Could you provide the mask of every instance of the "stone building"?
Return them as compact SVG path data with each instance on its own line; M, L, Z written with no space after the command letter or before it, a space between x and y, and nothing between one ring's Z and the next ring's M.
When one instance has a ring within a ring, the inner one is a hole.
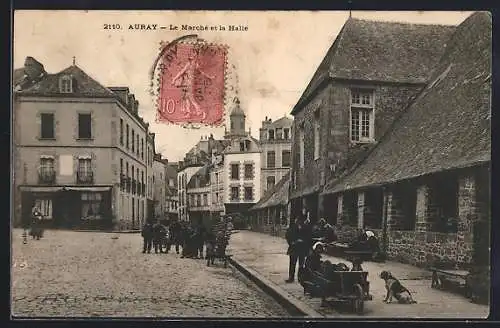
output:
M154 194L155 190L154 183L154 175L153 168L155 149L155 133L148 133L146 137L146 157L147 175L146 173L147 178L146 183L146 200L147 206L146 219L151 220L154 216L155 211Z
M416 265L441 265L453 267L481 266L489 263L490 232L491 216L490 210L491 120L491 16L487 13L475 13L454 29L444 42L446 48L424 88L404 109L393 125L366 157L344 175L330 180L323 193L335 216L340 239L350 239L355 228L368 228L377 233L384 249L389 258Z
M230 130L226 133L225 138L229 143L225 148L223 152L224 164L224 208L226 214L233 214L233 216L240 216L247 212L249 208L257 202L261 195L260 183L261 179L261 151L258 140L252 137L250 133L245 130L245 114L241 107L238 99L236 97L230 116Z
M406 106L425 87L434 68L439 61L447 47L447 42L456 27L429 25L420 25L369 21L349 18L345 24L292 111L294 118L292 129L292 155L290 189L291 216L309 215L313 222L323 216L333 223L336 217L335 209L324 201L321 191L328 180L343 174L368 153L383 137Z
M47 221L56 226L112 227L129 228L139 227L146 215L145 178L151 168L147 164L147 138L149 126L139 115L139 104L127 88L103 87L75 64L55 74L47 74L42 65L32 58L27 57L23 77L18 69L13 104L14 134L13 138L14 188L14 223L29 222L31 209L35 204L39 207Z
M287 174L290 168L291 158L291 128L293 120L285 116L273 122L270 118L266 117L261 126L259 141L262 153L261 154L261 194L264 195L266 191L270 189Z

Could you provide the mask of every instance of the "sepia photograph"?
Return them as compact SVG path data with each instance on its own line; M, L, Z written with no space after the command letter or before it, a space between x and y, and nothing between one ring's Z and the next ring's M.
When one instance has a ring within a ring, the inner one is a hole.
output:
M14 10L12 41L12 151L10 285L11 319L153 318L158 319L374 319L485 319L490 315L491 127L492 15L484 11L227 11Z

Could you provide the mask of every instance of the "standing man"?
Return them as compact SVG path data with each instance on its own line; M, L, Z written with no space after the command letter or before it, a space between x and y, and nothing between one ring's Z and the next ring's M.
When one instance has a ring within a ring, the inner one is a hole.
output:
M178 255L179 253L179 247L181 244L181 231L181 226L178 220L176 220L171 223L170 228L170 241L171 241L168 246L168 250L170 250L171 244L175 244L175 250Z
M155 253L163 253L162 247L165 236L165 227L161 224L159 218L155 224L154 224L152 229L153 231L153 245Z
M289 246L287 253L290 257L289 268L289 278L285 281L288 283L292 283L295 279L295 273L297 262L298 260L299 266L299 271L303 267L307 253L308 247L304 238L304 224L301 220L297 220L291 223L286 233L286 239Z
M152 246L153 234L152 226L151 222L147 221L143 227L141 234L143 238L143 249L142 253L150 253L151 251Z

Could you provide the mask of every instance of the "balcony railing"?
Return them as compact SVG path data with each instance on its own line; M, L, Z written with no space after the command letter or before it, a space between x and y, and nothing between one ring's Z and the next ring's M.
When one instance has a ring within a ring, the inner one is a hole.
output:
M77 183L82 184L90 184L94 183L94 179L93 172L91 171L77 171Z
M54 184L56 179L56 174L55 170L51 169L47 169L49 170L43 170L39 171L39 183L42 184Z

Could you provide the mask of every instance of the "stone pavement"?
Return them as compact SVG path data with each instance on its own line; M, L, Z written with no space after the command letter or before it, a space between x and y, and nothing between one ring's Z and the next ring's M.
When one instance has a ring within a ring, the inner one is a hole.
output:
M370 283L370 292L373 296L373 300L365 303L364 317L395 318L486 318L489 313L489 307L472 303L463 296L439 290L431 289L431 277L428 271L412 266L394 262L388 261L384 263L365 262L362 266L364 270L369 272L368 279ZM231 236L228 252L233 255L234 259L243 263L286 291L292 296L309 305L317 311L328 317L358 317L357 315L336 309L320 307L320 300L304 296L303 289L300 283L286 284L285 280L288 275L289 258L286 254L287 245L285 239L256 232L246 231L238 231ZM378 277L379 273L384 270L391 271L412 293L418 303L410 305L394 304L387 304L383 302L385 295L385 289L383 281ZM350 267L351 263L339 258L323 255L324 260L329 259L333 263L344 262Z
M128 234L47 230L43 239L36 241L29 239L25 246L22 241L22 230L15 229L12 234L12 266L11 270L12 314L16 317L42 316L47 317L100 317L104 316L123 317L252 317L280 317L289 315L275 301L258 289L237 271L231 267L224 269L222 265L207 267L205 261L179 258L178 254L142 254L142 237L138 234Z

